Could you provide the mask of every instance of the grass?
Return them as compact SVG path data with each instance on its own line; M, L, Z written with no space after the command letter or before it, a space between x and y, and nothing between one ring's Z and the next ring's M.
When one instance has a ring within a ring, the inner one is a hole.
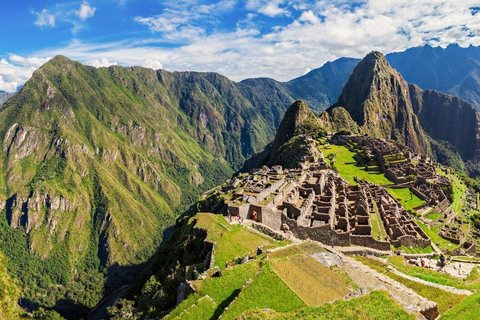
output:
M426 218L430 220L434 221L440 218L440 216L441 218L443 214L439 212L434 212L436 213L433 213L427 216Z
M174 309L165 319L173 319L178 316L184 311L190 308L202 298L208 295L217 306L218 307L212 310L211 311L209 303L203 303L201 308L205 308L208 310L200 310L194 312L204 314L210 311L210 316L205 318L213 317L214 315L218 317L231 302L236 297L247 280L254 278L256 273L260 268L259 263L255 261L242 265L236 266L222 272L222 277L209 277L204 280L198 280L193 282L197 293L191 295Z
M266 265L259 275L256 277L254 283L243 289L238 298L222 316L223 320L233 319L247 310L253 309L256 310L267 308L280 312L286 312L293 311L307 306L280 278L279 278L270 265Z
M236 257L241 257L256 250L260 246L277 246L282 244L265 236L252 232L240 225L230 225L222 215L216 215L208 213L201 213L196 215L197 222L196 226L207 229L208 235L206 240L216 243L214 255L215 259L214 264L223 270L227 261L231 261Z
M306 308L293 312L283 313L261 310L251 310L243 313L238 319L274 319L278 320L301 319L371 319L384 320L397 319L402 320L411 319L415 319L415 315L411 314L404 310L400 304L389 297L387 292L382 291L374 291L369 294L358 298L344 301L340 301L330 304L326 304L316 308Z
M444 251L449 250L453 250L459 246L455 244L445 239L444 239L437 234L438 230L434 227L433 229L419 221L416 221L417 223L420 227L428 236L432 241L440 250Z
M452 319L453 320L466 320L477 319L479 314L480 306L480 293L476 293L472 295L467 297L466 297L462 303L456 306L450 310L441 317L442 320Z
M450 309L459 304L464 300L466 296L454 294L435 287L423 284L410 280L388 271L386 264L378 260L362 257L356 257L356 259L375 270L387 276L413 290L418 294L428 299L437 303L440 314L446 313Z
M376 202L374 202L375 212L370 214L370 216L372 227L372 232L373 236L377 239L383 240L387 239L387 234L384 226L382 221L381 220Z
M423 205L425 202L417 196L411 192L409 188L387 188L387 189L396 199L400 201L403 206L408 210L414 210L414 208Z
M335 164L336 168L341 176L348 181L351 185L357 185L358 183L354 181L354 176L360 179L364 179L374 184L387 185L394 183L385 177L383 173L379 172L366 171L364 167L357 164L354 158L355 153L352 152L343 146L331 145L330 148L326 149L322 147L319 147L320 151L323 152L325 157L329 154L335 154L335 158L336 160Z
M433 252L433 248L431 246L425 247L427 248L415 247L411 247L401 246L395 249L398 250L403 250L405 253L410 254L416 254L431 253Z
M324 303L334 301L345 297L350 291L347 285L342 277L324 266L312 258L304 255L296 255L289 258L276 260L272 262L272 266L275 271L286 284L309 306L318 306Z
M427 268L423 268L412 265L407 263L403 257L399 256L392 256L388 258L388 262L398 270L403 273L423 280L448 286L455 287L461 289L480 289L480 275L478 271L479 268L473 269L471 273L465 280L452 276L448 274L435 271Z

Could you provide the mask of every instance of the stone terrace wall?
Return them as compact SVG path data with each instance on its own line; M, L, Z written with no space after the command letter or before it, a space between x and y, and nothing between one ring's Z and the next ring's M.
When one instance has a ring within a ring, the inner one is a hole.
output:
M422 239L416 238L410 235L405 235L400 237L396 240L392 240L391 243L396 247L402 246L417 247L425 248L431 245L431 241L426 239Z
M350 236L351 244L353 244L368 247L379 250L388 251L390 250L390 243L387 241L381 241L377 240L372 236L352 235Z
M298 226L296 221L294 219L290 219L283 214L282 217L282 222L287 225L294 236L302 240L306 240L309 239L323 243L323 244L339 246L350 246L350 237L349 233L338 233L331 229L329 223L323 226L315 227L308 227Z

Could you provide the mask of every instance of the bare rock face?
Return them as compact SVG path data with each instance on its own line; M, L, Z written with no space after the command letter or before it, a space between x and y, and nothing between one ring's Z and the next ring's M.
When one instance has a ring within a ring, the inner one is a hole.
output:
M46 138L44 134L38 129L33 127L27 126L21 126L15 123L8 130L4 138L3 143L3 150L5 151L9 150L9 152L14 154L15 159L22 159L27 157L32 154L42 146Z
M458 98L454 97L432 90L422 90L417 85L409 85L414 110L424 130L434 139L450 142L455 148L464 160L469 160L479 156L480 144L480 115L474 106Z

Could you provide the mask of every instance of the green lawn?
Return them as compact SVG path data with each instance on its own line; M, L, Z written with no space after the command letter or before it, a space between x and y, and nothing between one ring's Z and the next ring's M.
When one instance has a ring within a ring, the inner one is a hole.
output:
M236 257L242 257L250 253L255 251L258 246L278 246L284 244L273 240L269 238L250 231L241 225L230 225L222 215L218 215L207 213L201 213L194 216L197 221L196 226L206 229L208 233L207 240L212 242L216 242L215 250L214 254L215 260L214 264L221 269L225 269L225 263L232 260Z
M370 214L370 216L372 227L372 233L375 239L378 239L383 240L387 239L387 234L384 226L382 221L381 220L378 209L377 205L374 201L375 212Z
M434 212L436 213L429 214L426 218L430 220L434 221L440 218L440 216L441 218L443 214L438 212Z
M387 188L387 189L396 199L400 201L403 206L408 210L413 210L413 208L417 207L425 203L424 201L411 192L409 188L399 188L401 189L393 188Z
M273 311L257 310L248 310L236 319L250 319L254 320L259 319L283 320L298 319L369 319L385 320L396 319L402 320L411 319L415 319L415 315L407 312L398 302L390 298L387 292L381 291L374 291L367 295L354 299L337 301L334 303L328 303L316 308L307 308L292 312L286 313L281 313Z
M218 317L222 313L224 308L228 306L238 293L247 280L254 278L260 267L257 261L233 267L222 272L222 277L209 277L204 280L192 281L196 289L196 293L192 294L172 311L165 319L173 319L181 314L183 320L183 311L192 309L192 313L197 315L210 313L208 318L202 317L204 320L214 316ZM210 302L204 301L200 304L197 302L205 296L209 296L217 307L212 310ZM196 303L198 307L192 308Z
M344 297L350 292L348 285L344 278L337 273L324 266L311 257L304 255L295 255L285 259L278 259L271 262L272 267L276 273L288 286L292 290L309 306L318 306L327 302L335 301Z
M423 284L410 280L388 271L388 265L378 260L364 257L355 257L359 261L396 281L405 285L413 290L418 294L429 300L437 302L440 314L443 314L455 306L460 304L465 299L466 295L459 295L448 292L435 287Z
M432 241L439 249L443 251L456 249L459 246L449 241L442 238L437 234L439 230L435 227L431 228L428 226L419 221L416 221L417 223L424 232L429 236Z
M450 310L441 317L442 320L446 319L457 320L465 320L478 319L480 308L480 293L476 293L472 295L467 297L466 297L462 303L456 306Z
M359 184L354 181L355 176L360 179L364 179L374 184L387 185L394 183L387 179L382 172L378 172L366 171L363 166L358 166L354 158L353 158L355 154L343 146L331 145L331 148L326 149L321 146L319 147L320 151L324 153L324 157L327 157L328 154L335 153L335 165L340 175L350 183L354 185ZM326 159L327 163L330 161Z
M280 278L279 278L270 265L266 265L260 274L255 279L253 284L243 289L238 298L231 306L229 310L222 315L222 320L234 319L245 311L253 309L260 310L267 308L280 312L285 312L294 311L307 306Z
M398 250L403 250L405 253L410 254L418 254L427 253L431 253L433 252L433 248L431 246L425 247L427 248L413 247L409 247L401 246L395 249Z
M400 256L392 256L388 258L388 262L398 270L403 273L423 280L448 286L455 287L461 289L480 289L480 275L478 271L478 267L472 271L470 275L464 280L450 275L446 273L438 272L427 268L423 268L415 266L406 262L404 258Z

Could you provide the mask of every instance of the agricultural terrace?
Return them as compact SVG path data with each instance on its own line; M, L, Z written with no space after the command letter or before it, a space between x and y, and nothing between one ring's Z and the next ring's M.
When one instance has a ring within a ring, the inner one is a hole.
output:
M244 256L248 254L255 254L257 247L271 248L283 245L287 243L276 241L258 232L254 232L239 224L229 224L224 216L208 213L198 213L193 219L197 219L196 226L207 230L207 241L215 243L214 258L214 265L218 266L220 269L224 269L227 261L234 264L239 261L231 261L235 258Z
M413 291L429 300L437 303L439 311L441 315L445 313L449 310L458 305L460 305L467 296L458 294L443 290L437 287L417 282L391 272L388 268L389 264L378 259L374 259L365 257L356 257L356 259L373 269L383 274L413 290Z

